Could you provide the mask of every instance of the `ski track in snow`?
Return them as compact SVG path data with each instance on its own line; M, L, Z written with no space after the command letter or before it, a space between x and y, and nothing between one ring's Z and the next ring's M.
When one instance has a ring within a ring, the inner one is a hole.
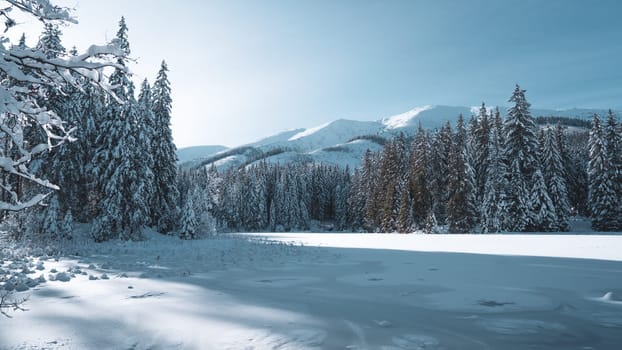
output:
M29 296L25 312L9 312L13 319L0 318L0 349L328 349L565 349L618 349L622 341L622 236L436 235L398 235L316 234L304 233L224 235L217 238L187 241L151 233L148 241L91 244L79 240L64 249L71 254L51 258L41 252L4 248L0 257L0 289L21 289L15 296Z

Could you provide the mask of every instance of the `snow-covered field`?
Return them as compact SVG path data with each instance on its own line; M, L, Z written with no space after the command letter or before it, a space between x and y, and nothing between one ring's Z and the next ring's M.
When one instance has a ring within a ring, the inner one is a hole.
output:
M185 241L152 233L146 242L112 242L96 245L76 244L66 249L77 254L59 258L27 257L0 260L0 268L16 276L11 282L32 287L16 296L29 296L25 312L11 312L12 319L0 318L0 349L439 349L620 349L622 342L622 236L580 235L422 235L314 234L306 233L233 235L194 241ZM47 282L35 281L41 274Z

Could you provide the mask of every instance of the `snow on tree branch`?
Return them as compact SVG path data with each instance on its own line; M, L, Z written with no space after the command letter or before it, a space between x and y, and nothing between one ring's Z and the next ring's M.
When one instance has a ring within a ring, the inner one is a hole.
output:
M54 5L48 0L4 0L12 6L22 11L30 14L42 21L62 21L74 23L78 23L77 19L71 16L71 9ZM4 11L10 11L10 7Z
M37 193L36 188L47 188L46 192L59 188L43 178L32 168L33 160L42 157L53 148L72 138L66 127L65 116L59 114L50 108L49 91L61 96L66 96L65 90L70 87L83 92L85 84L91 84L104 91L113 99L119 101L108 81L105 73L106 69L127 70L120 60L126 56L117 40L102 46L92 45L85 53L67 58L57 55L50 57L40 48L34 49L11 45L6 37L0 36L0 210L18 211L37 204L49 194ZM5 17L5 32L15 24L9 14L14 8L31 15L44 22L53 21L78 23L71 17L69 9L51 4L49 0L7 0L8 7L0 8L0 16ZM24 191L24 183L29 186L28 191Z

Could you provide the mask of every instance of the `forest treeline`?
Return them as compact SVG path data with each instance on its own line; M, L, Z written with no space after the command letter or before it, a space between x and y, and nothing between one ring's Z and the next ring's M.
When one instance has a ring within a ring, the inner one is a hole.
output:
M535 119L531 117L524 91L517 86L510 99L513 104L504 119L498 109L488 110L483 103L479 113L466 121L461 115L454 128L448 123L438 130L425 130L420 127L414 136L407 137L402 134L387 142L380 152L366 152L360 170L314 164L282 165L263 162L222 172L206 168L181 173L179 187L185 204L182 213L183 226L191 237L207 227L239 231L274 231L309 230L315 220L334 230L377 232L410 232L414 231L462 233L469 232L548 232L569 230L569 218L573 215L591 216L594 229L602 231L622 230L620 138L622 133L614 115L610 112L604 127L596 114L590 124L591 130L567 130L560 123L569 124L567 120L550 119L557 124L538 127ZM539 118L540 125L547 120Z
M6 112L0 124L0 176L0 215L3 222L14 226L13 234L52 240L71 237L74 220L90 224L90 234L97 242L118 238L140 240L146 227L185 238L194 238L211 231L287 231L319 229L373 232L518 232L568 231L570 215L591 216L594 229L602 231L622 231L622 130L611 111L603 123L597 114L589 124L589 133L581 128L566 131L561 123L582 127L588 124L559 119L533 119L523 90L516 86L509 101L513 104L503 118L499 109L490 110L483 103L478 115L432 130L418 129L414 135L399 135L389 141L373 135L361 136L384 146L380 152L366 152L360 168L352 169L320 164L272 164L262 161L221 172L211 168L179 170L170 126L172 96L167 65L163 61L153 86L145 80L137 90L127 70L130 52L127 25L122 17L115 39L116 60L103 67L111 72L107 84L93 84L89 77L67 71L66 80L53 84L34 83L35 77L20 80L3 70L2 88L15 95L15 105L26 100L36 107L28 119ZM47 23L36 47L27 47L24 35L10 55L59 64L81 60L75 49L67 51L61 42L59 26ZM23 69L38 74L35 65ZM276 148L272 154L284 151Z
M163 233L177 232L179 217L179 195L177 187L177 157L170 126L171 92L166 62L162 62L153 86L145 79L137 90L128 69L130 46L125 18L121 18L118 31L111 44L118 53L114 61L100 69L93 68L88 77L80 76L75 69L66 72L66 79L55 84L35 84L32 79L12 79L6 73L2 82L5 90L31 91L38 113L63 117L55 123L44 123L18 118L3 118L0 127L0 151L2 160L13 159L24 168L22 173L3 165L2 170L0 200L5 210L0 211L0 219L14 226L12 232L17 237L27 236L38 241L47 242L71 237L74 221L92 223L90 235L98 242L118 238L136 240L142 239L144 227L150 226ZM51 62L62 66L82 61L75 48L67 51L61 42L61 32L58 22L47 22L35 47L27 47L24 34L18 44L11 48L12 55L30 57L43 62ZM91 77L103 77L108 74L103 83L93 84ZM25 68L23 72L36 74L31 68ZM92 63L86 67L101 67Z

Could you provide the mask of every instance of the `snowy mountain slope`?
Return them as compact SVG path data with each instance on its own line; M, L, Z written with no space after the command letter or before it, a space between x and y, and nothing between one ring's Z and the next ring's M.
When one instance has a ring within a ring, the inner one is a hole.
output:
M300 163L319 163L344 167L347 166L351 169L359 166L364 155L367 150L377 151L382 148L382 144L366 139L359 139L329 147L319 149L309 152L288 151L264 158L268 163L277 164Z
M213 164L220 169L238 166L245 166L264 159L269 162L282 164L292 162L319 162L354 167L359 166L366 147L374 150L381 149L377 143L370 141L351 144L352 140L367 136L376 136L382 139L389 139L400 133L411 135L415 133L420 123L425 130L439 128L448 121L454 125L460 113L468 120L471 116L478 113L480 107L433 105L424 105L403 113L373 121L361 121L340 119L311 128L285 131L246 145L214 154L197 164L201 166L209 166ZM596 113L606 116L607 110L601 109L575 109L566 110L532 109L532 116L537 117L562 117L588 120ZM508 109L502 106L501 112L504 116Z
M378 143L369 140L348 145L351 140L367 135L378 135L383 133L383 124L377 121L360 121L340 119L317 127L306 129L299 129L280 133L247 145L217 153L201 162L201 166L210 166L214 164L219 170L251 164L258 161L265 160L271 163L283 164L293 162L299 163L320 162L344 166L348 164L352 166L358 165L362 156L366 150L365 146L375 150L379 149Z
M460 114L467 118L472 115L472 107L441 106L429 106L417 107L405 113L382 119L385 130L389 132L404 132L409 134L418 128L420 122L424 129L429 129L440 128L446 121L455 122Z
M355 120L338 119L338 120L325 124L319 127L308 129L293 136L288 141L291 148L303 151L312 151L332 146L349 141L353 138L362 135L367 135L378 134L382 128L378 122L354 121Z
M223 151L227 149L227 147L220 145L206 145L204 146L196 146L181 148L177 150L177 155L180 163L182 163L204 159L216 153Z
M276 147L283 144L283 143L287 143L288 140L295 135L305 131L304 127L298 129L290 130L281 132L276 134L259 140L248 145L248 146L259 147Z

